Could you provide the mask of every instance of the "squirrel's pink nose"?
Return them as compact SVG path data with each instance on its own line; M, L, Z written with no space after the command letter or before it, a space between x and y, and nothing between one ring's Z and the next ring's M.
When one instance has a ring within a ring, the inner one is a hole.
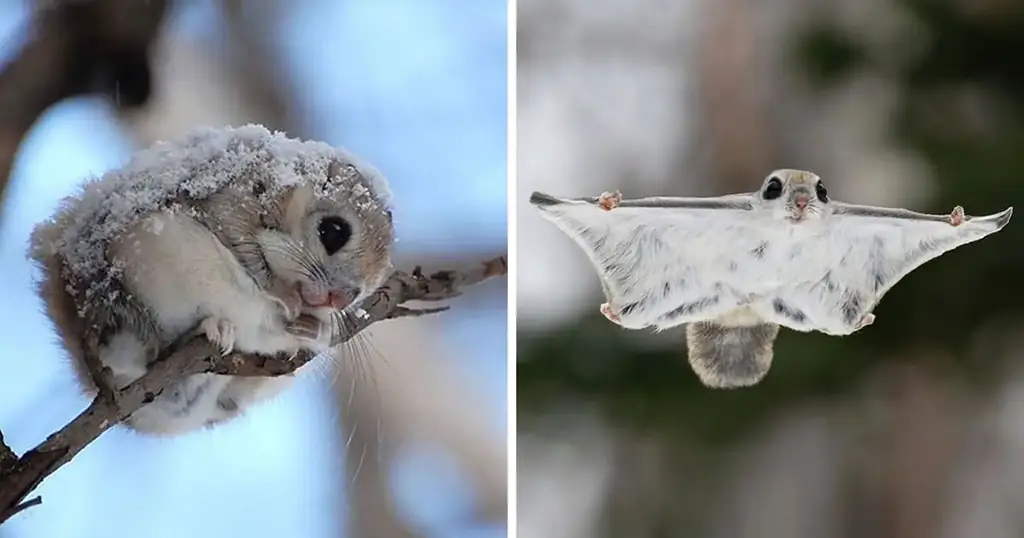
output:
M805 209L809 201L809 197L805 195L801 195L794 198L794 204L798 209L803 210Z
M332 291L329 294L328 302L332 308L339 310L346 308L351 303L350 299L343 294L337 293Z

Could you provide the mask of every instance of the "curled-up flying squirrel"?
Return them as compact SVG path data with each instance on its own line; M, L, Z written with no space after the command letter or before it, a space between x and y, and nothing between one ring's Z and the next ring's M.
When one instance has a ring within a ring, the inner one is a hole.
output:
M779 169L768 176L758 192L715 197L622 199L618 192L607 192L595 199L559 199L536 191L529 200L541 214L582 247L600 275L607 302L600 309L608 319L630 330L651 327L661 330L685 324L690 364L705 386L719 388L743 387L757 384L769 370L779 326L803 332L817 331L830 335L849 335L876 321L872 310L891 287L917 267L953 249L997 232L1009 222L1013 209L982 217L970 217L958 205L949 215L929 215L903 209L850 205L830 199L820 178L811 172Z
M92 352L111 372L118 389L141 377L162 348L196 327L224 350L264 354L329 351L331 339L345 329L345 316L389 277L394 233L385 177L347 152L318 142L299 141L254 125L235 128L200 128L177 141L159 143L136 154L126 166L87 183L77 195L65 199L55 216L35 227L29 253L41 270L39 293L84 386L93 387L82 356ZM291 377L235 377L201 373L181 380L132 415L125 423L139 432L167 435L180 434L232 419L249 406L281 391Z

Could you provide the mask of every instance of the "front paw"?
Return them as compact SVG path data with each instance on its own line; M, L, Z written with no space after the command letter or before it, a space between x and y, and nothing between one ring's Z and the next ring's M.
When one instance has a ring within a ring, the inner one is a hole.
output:
M854 331L858 331L864 328L873 324L876 318L872 313L867 313L859 320L855 326Z
M282 282L277 282L271 288L268 293L271 299L275 301L281 309L283 317L287 320L291 321L296 319L300 316L303 304L298 290L294 286L290 286Z
M600 307L600 312L610 321L616 324L621 325L621 317L617 311L612 307L610 303L603 303Z
M617 191L606 191L601 194L598 199L598 205L607 212L620 206L622 197L621 192Z
M201 323L201 328L209 340L220 348L223 355L227 355L233 351L236 337L236 329L233 323L226 319L214 316L204 319Z
M965 222L965 212L963 206L955 206L951 213L947 218L949 223L954 227L959 226Z

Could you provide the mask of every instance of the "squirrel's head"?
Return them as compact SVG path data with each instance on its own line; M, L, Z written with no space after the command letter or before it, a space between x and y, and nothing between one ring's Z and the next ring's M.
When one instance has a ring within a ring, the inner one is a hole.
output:
M258 238L263 254L274 276L295 289L301 298L304 310L324 317L361 301L385 282L392 272L391 252L394 241L394 229L386 193L377 192L382 183L368 178L366 174L377 172L362 171L353 164L334 161L328 169L326 178L313 178L282 190L278 206L280 211L278 229L261 231Z
M769 174L755 197L759 206L771 212L773 217L797 223L809 220L818 220L830 212L828 193L819 177L811 172L789 169L780 169Z

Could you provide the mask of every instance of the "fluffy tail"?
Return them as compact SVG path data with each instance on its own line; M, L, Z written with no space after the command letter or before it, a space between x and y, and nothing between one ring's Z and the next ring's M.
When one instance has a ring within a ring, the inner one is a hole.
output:
M705 321L688 324L686 329L690 364L701 381L710 388L737 388L755 385L765 376L771 366L773 355L773 345L779 331L779 326L771 323L765 323L749 326L727 326L714 321Z
M37 286L37 293L44 303L48 316L52 322L57 334L68 353L75 374L88 396L96 390L83 360L84 353L82 336L86 328L77 314L77 306L63 278L63 259L55 250L54 245L59 244L62 228L58 225L48 223L37 226L32 237L32 249L30 253L41 273Z

